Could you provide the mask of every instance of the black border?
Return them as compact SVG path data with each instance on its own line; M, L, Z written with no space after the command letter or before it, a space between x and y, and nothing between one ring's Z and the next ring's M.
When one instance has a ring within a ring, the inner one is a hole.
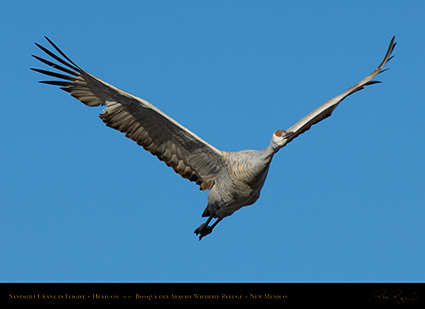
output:
M170 304L174 305L185 304L269 304L292 305L314 304L321 305L331 304L348 305L420 305L425 306L425 284L421 283L0 283L0 287L2 303L10 305L45 305L112 304L159 305Z

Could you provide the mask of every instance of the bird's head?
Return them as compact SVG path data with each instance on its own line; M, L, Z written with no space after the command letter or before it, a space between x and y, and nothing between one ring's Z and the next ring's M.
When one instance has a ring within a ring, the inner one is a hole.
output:
M276 150L276 151L283 147L288 141L288 137L292 135L294 133L292 132L288 132L284 130L281 129L274 132L272 137L271 144L272 148Z

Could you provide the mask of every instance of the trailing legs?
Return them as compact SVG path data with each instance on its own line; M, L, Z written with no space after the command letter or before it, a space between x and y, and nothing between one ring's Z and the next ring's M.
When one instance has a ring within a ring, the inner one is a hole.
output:
M217 219L211 226L208 226L208 225L214 217L210 216L205 223L202 224L193 232L197 235L199 235L199 240L200 240L205 236L211 233L213 229L222 219L222 218Z

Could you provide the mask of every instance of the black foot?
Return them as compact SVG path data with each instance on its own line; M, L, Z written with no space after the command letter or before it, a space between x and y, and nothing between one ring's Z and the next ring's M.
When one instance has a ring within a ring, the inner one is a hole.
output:
M212 227L207 225L205 223L203 224L202 224L193 232L197 235L199 235L199 240L200 240L205 236L211 233L213 229Z

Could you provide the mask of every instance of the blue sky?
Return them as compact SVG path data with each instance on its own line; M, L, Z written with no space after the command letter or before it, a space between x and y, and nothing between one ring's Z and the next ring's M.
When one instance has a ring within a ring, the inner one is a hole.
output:
M425 111L424 2L420 1L355 1L103 1L12 1L0 3L2 90L0 132L1 146L0 207L0 282L348 282L425 281L425 206L424 199ZM381 62L393 34L398 43L387 72L379 76L382 84L372 86L346 99L329 118L317 125L284 148L275 156L262 195L256 204L239 211L219 224L212 234L199 241L192 231L205 220L201 216L208 196L120 133L105 126L97 116L101 109L87 107L59 89L37 83L42 77L28 68L44 67L29 55L42 55L33 42L45 44L44 34L52 39L75 62L87 71L124 90L146 99L221 150L261 149L267 146L274 130L287 128L328 99L340 93L370 73Z

